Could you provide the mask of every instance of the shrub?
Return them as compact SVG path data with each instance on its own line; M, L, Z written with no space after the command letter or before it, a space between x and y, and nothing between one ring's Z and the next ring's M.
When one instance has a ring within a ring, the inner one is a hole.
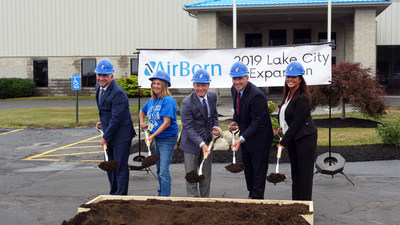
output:
M400 146L400 119L396 120L398 121L392 122L383 122L382 124L378 124L378 126L376 129L377 132L379 137L381 138L383 143L385 144L392 145Z
M176 101L178 109L179 110L180 110L180 106L183 100L184 99L180 99L176 100Z
M0 98L4 99L5 98L9 98L28 97L33 96L35 90L35 86L33 82L20 78L0 78Z
M349 103L366 115L374 118L378 118L385 114L385 106L383 97L385 94L383 86L379 84L376 73L370 68L363 68L360 63L341 62L340 64L332 67L332 107L337 107L341 103L342 113L342 119L345 119L344 105ZM323 86L311 86L310 89L312 95L313 107L320 105L325 106L329 105L329 88L328 84Z
M138 87L137 89L138 83L138 76L136 75L132 75L128 78L122 78L116 79L116 81L126 92L129 97L137 97L138 95ZM152 90L148 89L142 89L141 87L140 96L143 97L147 97L151 95L150 92Z
M278 120L279 119L273 118L275 117L270 117L272 125L272 126L274 133L275 134L277 129L280 127ZM270 115L277 110L277 106L274 102L270 101L268 101L268 107L269 113ZM275 135L273 140L272 146L276 146L279 142L279 136L277 135Z
M277 106L274 102L270 101L268 101L268 108L270 116L274 111L278 110L277 109Z

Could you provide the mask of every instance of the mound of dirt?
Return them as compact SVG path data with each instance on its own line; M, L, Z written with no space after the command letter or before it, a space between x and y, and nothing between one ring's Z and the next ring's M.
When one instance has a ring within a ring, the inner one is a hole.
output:
M147 225L157 225L161 224L165 225L190 224L196 225L211 224L226 225L245 224L249 225L268 224L310 224L300 215L305 215L310 214L308 205L302 204L286 204L281 205L275 204L262 204L248 203L226 202L210 202L178 201L149 199L145 201L131 200L107 200L92 204L80 206L91 209L90 211L77 214L76 216L68 221L63 221L62 225L104 224Z

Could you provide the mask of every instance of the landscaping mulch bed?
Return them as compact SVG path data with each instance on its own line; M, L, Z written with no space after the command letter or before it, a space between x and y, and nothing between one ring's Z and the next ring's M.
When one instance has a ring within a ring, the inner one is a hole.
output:
M392 145L376 144L370 144L372 145L331 146L331 152L340 154L347 162L371 161L382 160L393 160L400 159L400 147ZM378 123L375 121L352 118L347 118L343 120L339 118L332 118L331 123L331 128L357 127L360 128L376 128ZM213 163L232 163L232 153L230 149L225 151L213 151ZM172 163L183 163L183 153L180 149L173 152L174 154ZM328 127L329 119L316 119L314 121L317 127ZM269 163L276 163L276 154L277 152L275 147L271 147L270 152L270 156ZM316 156L329 152L329 146L318 146L317 149ZM285 163L289 162L287 151L283 151L280 162ZM241 161L241 151L239 150L237 154L237 160Z

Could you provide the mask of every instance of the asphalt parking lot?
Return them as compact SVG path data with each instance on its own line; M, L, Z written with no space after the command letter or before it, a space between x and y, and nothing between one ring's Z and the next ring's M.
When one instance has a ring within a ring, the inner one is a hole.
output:
M98 144L99 134L95 129L0 129L0 224L25 224L40 225L61 224L63 220L67 220L75 216L80 205L100 195L107 194L109 190L106 173L96 166L103 160L103 151ZM313 196L315 224L399 224L400 218L400 197L398 190L400 186L400 160L346 163L344 172L355 185L354 186L341 174L337 174L333 177L326 175L316 174L314 178L314 192ZM246 198L247 194L243 173L233 174L226 171L223 164L213 164L213 173L211 191L211 197L226 198ZM131 170L128 195L151 196L156 196L158 184L152 173L156 169L152 166L151 171L139 170ZM280 171L288 177L287 181L276 185L268 183L266 189L266 199L277 200L291 200L290 164L281 164ZM185 185L183 164L171 164L172 188L171 196L178 197L185 197ZM269 172L275 168L275 164L269 164ZM229 107L220 110L229 113Z

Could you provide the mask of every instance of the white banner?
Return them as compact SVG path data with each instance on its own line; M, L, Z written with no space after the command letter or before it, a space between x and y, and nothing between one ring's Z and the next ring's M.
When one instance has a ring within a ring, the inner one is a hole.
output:
M276 87L284 85L284 73L288 64L293 61L299 61L303 66L305 70L305 79L308 85L319 85L328 84L331 79L331 48L328 43L319 45L307 45L284 47L270 47L248 48L224 49L202 50L140 50L138 72L138 84L143 88L150 88L151 83L149 79L154 72L158 70L164 70L171 76L171 88L193 88L191 80L193 75L198 69L202 68L208 71L211 76L211 88L230 88L232 84L232 79L229 75L231 66L237 61L241 61L248 65L250 81L258 87Z

